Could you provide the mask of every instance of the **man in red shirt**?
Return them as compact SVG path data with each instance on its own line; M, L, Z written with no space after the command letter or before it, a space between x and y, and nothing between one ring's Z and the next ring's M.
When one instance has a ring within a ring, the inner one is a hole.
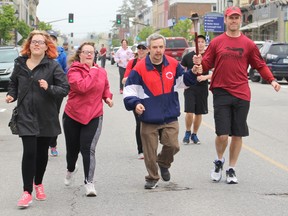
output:
M262 77L269 82L276 91L279 91L281 86L277 82L267 66L254 42L241 33L240 29L242 17L240 8L232 6L225 10L225 16L226 32L212 40L207 49L202 59L201 55L192 57L195 64L202 64L202 66L194 66L195 70L199 69L205 71L214 67L210 85L210 89L213 94L214 115L216 132L215 147L216 145L217 159L214 161L215 167L211 174L211 179L216 182L220 181L222 177L222 171L225 160L223 156L228 143L228 137L231 136L229 156L229 166L226 172L226 182L229 184L238 184L235 172L235 168L242 145L242 137L249 135L247 123L247 118L249 110L251 95L250 89L248 83L247 70L249 63L252 68L257 69Z
M107 50L104 46L104 44L102 44L101 47L100 51L98 52L100 52L101 66L103 68L105 68L106 58L106 54Z

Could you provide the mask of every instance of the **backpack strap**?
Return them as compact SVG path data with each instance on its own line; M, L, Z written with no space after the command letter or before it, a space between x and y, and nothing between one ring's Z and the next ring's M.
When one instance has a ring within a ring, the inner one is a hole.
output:
M136 57L133 61L132 66L133 69L136 64L138 59Z

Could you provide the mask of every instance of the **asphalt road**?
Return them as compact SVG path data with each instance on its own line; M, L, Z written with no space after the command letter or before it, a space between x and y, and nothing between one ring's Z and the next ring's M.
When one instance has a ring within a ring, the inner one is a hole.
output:
M203 117L203 123L199 133L201 145L181 145L181 150L176 156L171 168L171 181L168 183L160 181L158 189L145 191L144 187L146 171L143 160L137 160L137 151L134 134L135 126L133 114L125 110L119 90L119 79L117 67L108 61L106 68L108 72L115 105L112 109L105 105L104 121L102 132L96 151L97 164L95 175L95 183L98 194L96 198L84 196L82 159L80 155L78 162L80 168L76 176L75 184L70 187L66 187L63 182L66 171L65 152L65 143L63 134L58 137L58 148L60 153L59 157L50 157L44 179L44 184L47 197L46 201L33 200L33 204L28 209L20 210L15 206L22 192L21 166L22 148L21 140L17 136L11 135L7 124L14 105L4 103L6 92L0 92L0 171L1 175L0 180L1 189L0 198L0 215L43 216L77 216L95 215L100 216L184 216L189 215L198 216L239 216L259 216L268 215L279 216L288 215L288 189L287 185L288 163L287 157L288 147L287 142L288 128L287 122L288 116L287 110L288 104L288 85L284 81L282 91L276 94L271 86L258 83L251 83L252 97L249 119L250 136L244 139L244 145L236 169L236 173L239 181L239 185L227 185L224 180L218 183L212 183L209 178L215 156L213 110L211 93L209 97L209 114ZM179 117L180 129L179 142L184 136L184 114ZM183 95L181 90L180 97L183 102ZM226 151L225 158L229 159ZM224 169L229 165L225 164Z

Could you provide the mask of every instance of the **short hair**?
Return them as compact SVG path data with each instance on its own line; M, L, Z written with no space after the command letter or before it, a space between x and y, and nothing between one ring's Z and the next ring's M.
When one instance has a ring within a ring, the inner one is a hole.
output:
M26 55L29 57L31 57L30 45L33 37L35 35L41 35L44 37L46 46L47 46L46 55L49 58L53 59L57 58L58 54L58 53L57 49L48 33L44 31L37 30L33 30L29 35L27 39L25 41L23 45L23 48L21 52L22 55Z
M147 45L149 48L151 44L151 40L152 41L159 39L162 39L164 43L165 48L166 46L166 40L164 36L160 34L156 33L154 33L149 36L148 37L146 40Z
M121 45L125 40L127 45L128 45L128 40L124 39L121 40Z

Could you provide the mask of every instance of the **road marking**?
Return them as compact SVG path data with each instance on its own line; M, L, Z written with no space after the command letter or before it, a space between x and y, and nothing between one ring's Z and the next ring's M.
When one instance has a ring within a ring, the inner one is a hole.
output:
M281 163L276 161L262 153L255 149L246 145L243 142L242 147L245 149L257 156L277 167L287 172L288 172L288 166L285 166L285 165ZM206 126L208 128L214 131L215 130L214 127L205 122L202 122L202 124Z
M243 148L244 148L254 154L268 162L274 165L279 168L284 170L288 172L288 167L278 162L263 154L255 149L243 144Z
M4 112L8 109L3 108L1 109L0 107L0 112Z

